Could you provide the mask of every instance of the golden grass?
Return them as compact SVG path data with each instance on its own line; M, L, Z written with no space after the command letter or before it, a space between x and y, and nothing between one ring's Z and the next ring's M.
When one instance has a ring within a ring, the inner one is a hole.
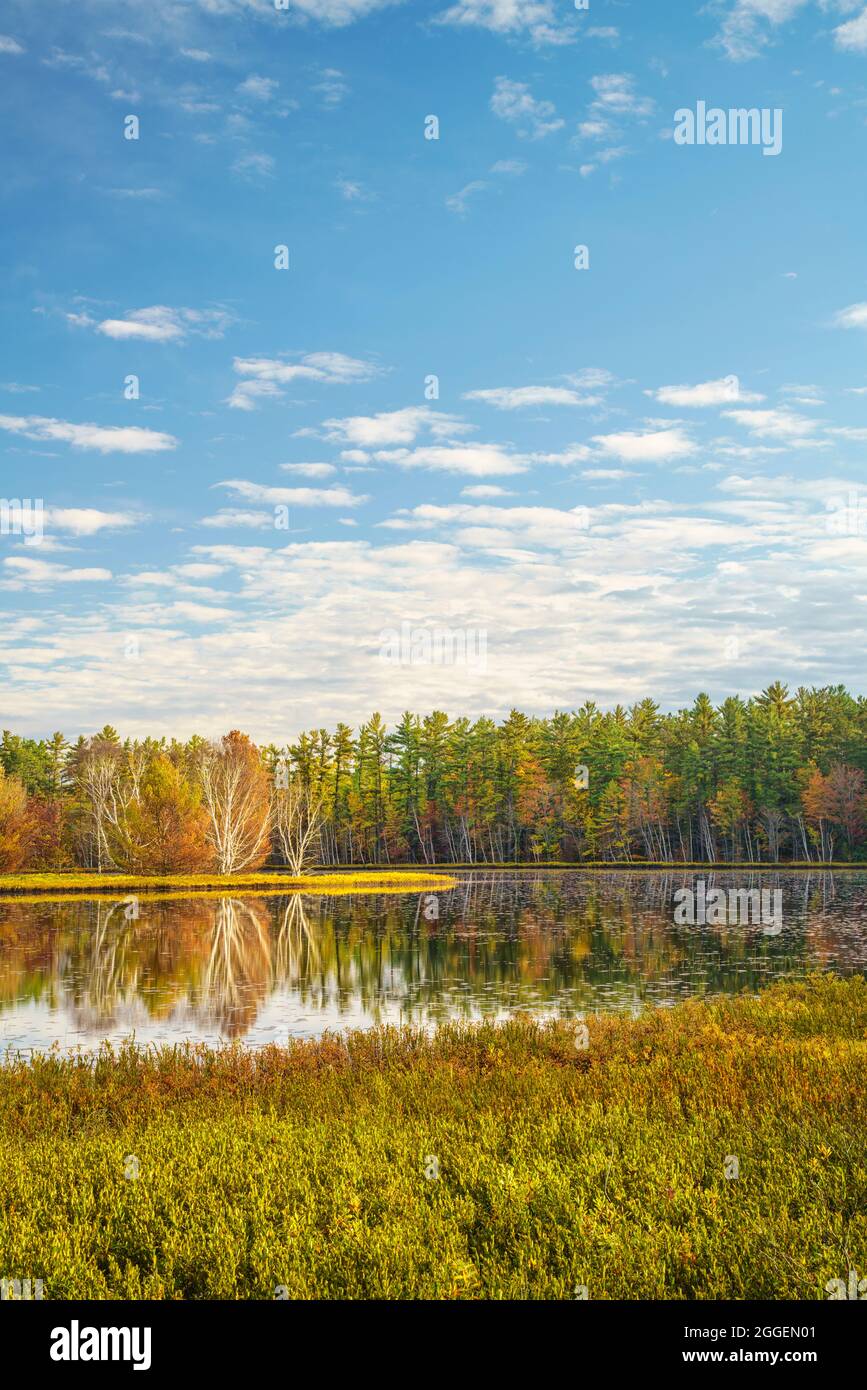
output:
M94 872L0 874L0 896L14 896L25 901L43 900L83 893L95 897L111 897L130 892L160 892L165 889L180 890L166 895L175 897L206 896L233 891L277 894L292 891L313 892L326 895L413 891L454 887L456 880L445 873L430 871L359 870L351 873L320 873L295 876L279 872L226 874L102 874Z
M817 976L805 983L775 985L760 996L695 1001L631 1018L592 1016L579 1048L574 1024L445 1025L434 1034L388 1028L249 1052L242 1048L104 1049L96 1058L52 1055L0 1065L0 1268L7 1278L43 1278L46 1298L153 1299L574 1299L580 1285L595 1299L825 1299L829 1280L867 1271L867 1172L864 1159L867 984Z
M0 898L13 895L25 901L43 900L46 896L85 893L94 897L112 897L118 891L154 892L166 889L180 890L171 896L209 896L230 889L254 889L267 895L296 890L326 894L415 891L456 886L455 872L534 872L539 869L564 871L601 872L658 870L667 872L698 871L713 873L747 870L751 872L828 871L867 871L867 863L794 861L775 863L734 862L594 861L541 861L534 864L505 861L501 863L436 864L395 869L361 869L349 871L323 871L296 876L278 871L224 874L153 874L99 873L94 871L34 872L0 874Z

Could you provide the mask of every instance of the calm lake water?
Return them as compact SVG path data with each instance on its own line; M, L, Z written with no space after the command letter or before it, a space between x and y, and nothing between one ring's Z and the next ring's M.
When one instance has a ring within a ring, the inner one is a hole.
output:
M822 968L845 974L867 969L867 872L788 873L524 872L462 874L457 887L436 893L254 896L171 899L67 899L62 902L0 901L0 1050L94 1045L135 1036L138 1043L243 1040L248 1046L383 1022L429 1024L450 1018L501 1019L520 1009L539 1016L573 1017L585 1011L664 1006L689 996L760 990L772 980ZM759 887L782 890L782 928L777 934L758 925L674 926L674 893L700 879L724 888Z

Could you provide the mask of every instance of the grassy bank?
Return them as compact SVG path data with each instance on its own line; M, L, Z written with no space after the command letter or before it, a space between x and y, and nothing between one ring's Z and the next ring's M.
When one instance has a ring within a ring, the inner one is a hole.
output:
M273 1298L278 1285L299 1298L571 1298L585 1284L591 1298L825 1298L824 1284L854 1268L867 1274L867 1175L864 1158L867 983L815 978L805 984L778 985L760 997L687 1004L638 1019L589 1018L589 1047L577 1047L573 1025L445 1027L432 1037L390 1030L260 1051L105 1052L95 1063L52 1057L0 1067L0 1274L44 1279L45 1298ZM726 1156L738 1157L740 1177L724 1176Z
M297 890L321 892L359 891L365 888L441 888L454 886L454 880L444 873L423 869L406 872L372 869L353 872L320 872L295 876L278 871L224 874L138 874L83 872L0 874L0 896L82 893L96 895L107 890L111 893L148 893L167 889L182 890L184 896L207 891L223 892L266 889L277 892Z

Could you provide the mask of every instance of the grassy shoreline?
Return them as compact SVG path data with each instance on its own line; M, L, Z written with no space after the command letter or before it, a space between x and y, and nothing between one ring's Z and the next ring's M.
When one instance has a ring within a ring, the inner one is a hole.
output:
M393 1028L262 1049L105 1050L95 1059L47 1056L0 1066L0 1267L8 1277L43 1278L46 1298L274 1298L280 1288L291 1298L573 1298L580 1284L592 1299L824 1299L827 1280L867 1269L867 1179L861 1138L866 1121L867 981L824 977L770 987L764 994L688 1003L633 1019L605 1015L588 1018L589 1047L576 1047L575 1024L447 1025L431 1035ZM731 1155L740 1165L736 1181L724 1176Z
M295 875L274 871L231 874L141 874L81 872L46 873L38 872L0 875L0 896L39 895L59 892L93 894L105 889L142 892L157 892L164 889L183 889L185 896L210 891L261 889L277 892L297 890L321 892L384 888L409 882L412 887L451 887L455 881L442 871L420 869L408 874L397 874L389 870L366 870L354 873L335 872Z

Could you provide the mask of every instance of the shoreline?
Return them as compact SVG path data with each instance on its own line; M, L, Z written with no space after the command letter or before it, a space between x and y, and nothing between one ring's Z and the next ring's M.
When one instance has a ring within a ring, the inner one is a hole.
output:
M74 895L106 896L105 890L119 890L140 893L160 893L164 890L178 890L178 896L189 896L233 890L278 893L292 891L343 892L395 890L394 872L365 870L358 874L334 873L290 875L274 871L223 875L217 874L167 874L163 875L105 874L87 872L11 874L0 874L0 898L41 898L45 895L60 893ZM400 877L402 883L408 879L415 888L452 886L456 883L445 873L431 870Z
M0 899L40 900L52 895L113 896L115 891L180 896L203 896L234 890L260 893L309 892L327 894L367 892L401 892L406 884L408 891L456 887L469 874L536 873L625 873L632 872L705 873L713 874L745 871L750 873L867 872L867 862L821 862L798 861L774 863L736 862L597 861L556 863L549 861L538 864L514 863L490 864L441 864L426 866L391 866L386 869L348 866L338 871L315 870L296 876L273 870L234 874L164 874L100 873L93 871L32 872L0 875Z

